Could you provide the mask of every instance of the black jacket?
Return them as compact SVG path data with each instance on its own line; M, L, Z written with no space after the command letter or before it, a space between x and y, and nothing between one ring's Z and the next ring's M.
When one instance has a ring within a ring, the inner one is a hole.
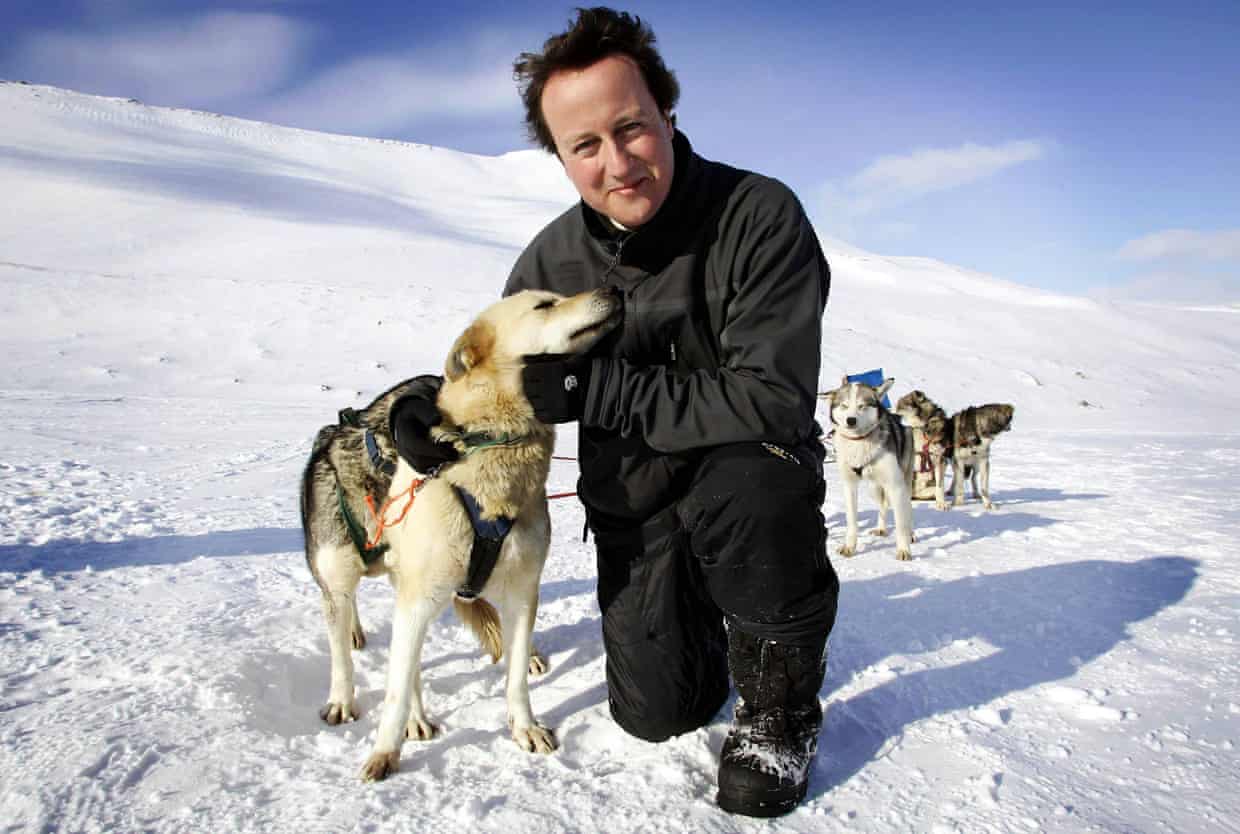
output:
M598 347L579 431L580 480L578 490L596 529L632 525L675 501L686 487L703 449L733 442L765 441L793 449L814 447L818 434L814 413L821 349L821 320L829 289L829 268L814 232L794 194L778 181L698 157L682 133L675 133L675 172L669 196L654 218L633 232L622 232L581 202L545 227L520 256L505 287L505 295L532 287L570 295L606 284L618 285L625 294L625 324Z

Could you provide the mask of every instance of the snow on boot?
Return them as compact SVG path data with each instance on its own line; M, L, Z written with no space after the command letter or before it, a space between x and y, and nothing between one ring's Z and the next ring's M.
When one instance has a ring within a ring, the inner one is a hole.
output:
M717 804L728 812L758 817L772 817L791 812L805 797L823 714L818 696L825 671L824 646L791 646L757 638L734 628L729 630L729 667L739 693L732 726L721 751Z

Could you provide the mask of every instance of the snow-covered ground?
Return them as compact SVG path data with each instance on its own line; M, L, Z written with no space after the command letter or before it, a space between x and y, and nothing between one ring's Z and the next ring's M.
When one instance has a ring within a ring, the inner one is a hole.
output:
M383 694L392 592L381 580L363 584L360 608L371 642L357 657L361 720L329 728L316 715L327 691L328 653L316 589L303 563L296 503L298 475L316 428L405 376L438 369L455 334L496 295L521 245L573 198L555 162L533 151L486 159L439 148L325 135L41 87L0 83L0 677L0 831L875 832L1240 832L1240 501L1240 437L1231 421L1240 401L1240 308L1181 309L1055 296L929 260L874 256L825 239L835 278L826 320L822 388L834 387L841 373L883 365L901 394L920 387L950 410L993 400L1016 404L1015 428L994 446L994 510L916 508L915 561L897 563L892 541L867 541L855 559L834 558L844 586L823 695L828 713L805 807L771 824L727 816L713 806L715 761L727 720L657 746L626 737L607 717L592 550L580 542L581 511L571 499L553 502L554 535L536 638L552 669L532 684L534 710L559 733L563 748L546 758L520 752L506 733L502 677L452 618L433 625L425 659L428 709L445 731L430 743L406 743L399 774L380 785L358 780ZM836 547L843 506L832 472L827 515ZM549 488L572 489L574 464L557 461Z

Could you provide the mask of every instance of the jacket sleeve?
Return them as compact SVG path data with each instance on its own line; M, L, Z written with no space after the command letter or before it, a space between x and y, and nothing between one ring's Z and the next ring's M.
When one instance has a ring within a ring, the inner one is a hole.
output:
M764 180L764 187L746 203L723 214L718 242L706 266L728 276L728 297L719 334L720 368L681 372L662 366L639 367L620 359L596 358L582 422L586 425L642 437L653 450L668 453L735 442L764 441L794 445L811 434L821 353L822 317L829 288L829 268L810 223L792 192L774 180Z

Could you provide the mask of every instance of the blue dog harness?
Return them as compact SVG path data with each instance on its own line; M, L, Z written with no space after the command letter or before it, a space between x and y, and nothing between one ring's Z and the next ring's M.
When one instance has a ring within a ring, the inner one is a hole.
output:
M455 592L455 596L462 601L471 602L480 595L495 567L503 542L512 528L513 520L504 516L490 521L482 518L482 509L472 494L458 486L454 488L468 513L474 534L466 580Z

